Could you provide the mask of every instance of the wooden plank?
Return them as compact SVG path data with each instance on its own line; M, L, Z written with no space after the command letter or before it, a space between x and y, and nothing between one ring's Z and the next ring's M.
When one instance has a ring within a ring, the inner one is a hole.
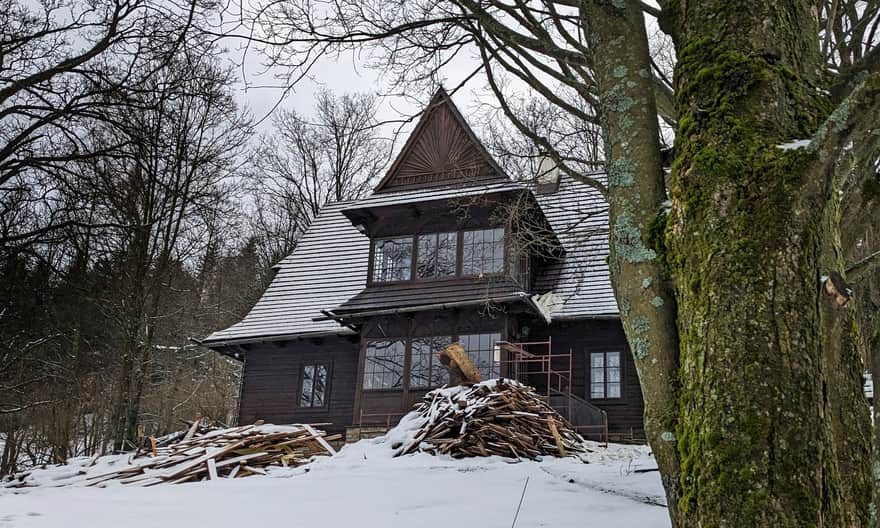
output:
M308 432L315 436L318 443L332 456L337 454L336 450L310 425L306 424L304 426Z
M208 470L209 480L215 480L218 478L217 471L217 467L214 458L209 458L206 462Z
M565 457L566 453L563 442L556 425L555 420L552 416L547 416L547 422L551 432L556 442L560 457Z
M182 440L184 442L192 438L196 432L201 421L201 417L197 417L190 428L187 433Z

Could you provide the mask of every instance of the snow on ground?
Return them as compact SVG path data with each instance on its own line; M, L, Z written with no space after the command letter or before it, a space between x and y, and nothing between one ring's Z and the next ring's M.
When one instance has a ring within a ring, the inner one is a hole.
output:
M474 523L483 528L510 527L527 478L528 483L516 526L520 528L546 526L558 528L600 526L652 528L670 526L658 472L638 473L634 470L657 467L645 447L611 446L606 450L592 443L587 465L574 458L561 459L548 457L539 462L514 462L499 457L456 460L422 454L393 458L389 442L381 438L345 446L336 457L318 458L308 466L271 471L270 476L140 488L112 485L102 489L77 486L0 489L0 527L42 528L159 527L163 528L205 526L216 528L273 525L339 528L354 525L367 528L392 527L438 528ZM37 478L46 483L59 482L58 477L76 472L75 468L63 466L44 470Z

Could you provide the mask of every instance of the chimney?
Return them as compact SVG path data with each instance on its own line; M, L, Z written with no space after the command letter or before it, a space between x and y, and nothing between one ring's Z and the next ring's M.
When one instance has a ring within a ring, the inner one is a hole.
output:
M535 191L539 194L548 194L558 191L560 180L560 173L559 169L553 160L548 155L541 159L536 180Z

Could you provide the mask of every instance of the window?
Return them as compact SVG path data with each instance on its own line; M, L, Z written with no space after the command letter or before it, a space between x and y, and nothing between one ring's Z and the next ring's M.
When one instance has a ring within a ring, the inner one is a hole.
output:
M300 389L299 407L323 407L326 403L326 399L328 372L327 364L311 364L302 366Z
M496 345L501 338L500 333L490 333L488 334L483 334L461 335L459 340L462 346L476 366L484 380L496 378L500 377L500 346Z
M381 282L407 280L411 279L413 239L409 237L404 238L376 239L374 247L373 281Z
M479 275L502 272L504 264L504 228L497 228L488 230L466 231L463 234L462 269L463 275Z
M449 383L448 370L439 362L438 353L447 346L453 342L453 338L449 336L440 336L436 337L422 337L413 339L411 347L411 363L410 388L434 388Z
M453 276L456 274L457 238L457 232L450 232L446 233L438 233L418 236L417 278L433 278Z
M590 395L591 399L602 399L621 398L620 352L595 352L591 354L591 376Z
M402 389L403 383L406 348L403 340L377 340L368 342L366 349L365 358L363 388L367 390L374 389Z

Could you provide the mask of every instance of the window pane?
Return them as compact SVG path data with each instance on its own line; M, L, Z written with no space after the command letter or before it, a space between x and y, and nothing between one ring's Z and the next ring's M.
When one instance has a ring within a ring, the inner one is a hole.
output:
M413 338L411 349L412 355L411 359L410 388L433 388L448 384L448 372L439 361L438 356L439 352L453 341L449 335L430 337Z
M431 338L416 338L412 340L411 351L410 388L428 388L430 385L430 373L432 354L432 347L433 343Z
M316 365L314 368L314 381L313 402L313 406L318 407L324 407L327 378L327 369L325 365Z
M457 232L441 233L438 239L438 245L437 276L454 276L456 272L457 240Z
M620 371L618 367L608 367L607 372L608 382L620 382Z
M437 270L436 264L437 260L437 234L426 235L420 236L418 240L418 251L417 276L422 278L435 277Z
M607 383L607 398L618 398L621 396L620 389L620 383Z
M620 364L620 356L619 352L606 352L607 362L609 367L618 367Z
M314 365L307 365L303 367L300 402L300 406L305 407L311 407L313 403L312 394L313 396L313 389Z
M504 263L504 228L497 228L488 230L468 231L464 233L463 244L463 253L462 272L466 275L479 275L489 273L495 273L503 271Z
M402 340L378 340L369 342L366 349L363 381L364 389L395 389L402 388L405 356L405 346Z
M374 253L374 259L373 280L378 282L389 281L407 280L411 279L412 259L412 238L407 238L380 239L375 242Z
M591 365L593 369L598 368L604 367L604 353L591 353Z
M418 278L430 278L456 275L457 232L422 235L418 237L418 251L417 274Z
M591 387L591 399L602 399L605 397L604 388L604 384L592 384Z
M494 360L495 352L495 345L501 338L500 333L490 333L488 334L478 334L464 335L460 336L460 343L476 366L484 380L496 378L500 377L500 363Z

